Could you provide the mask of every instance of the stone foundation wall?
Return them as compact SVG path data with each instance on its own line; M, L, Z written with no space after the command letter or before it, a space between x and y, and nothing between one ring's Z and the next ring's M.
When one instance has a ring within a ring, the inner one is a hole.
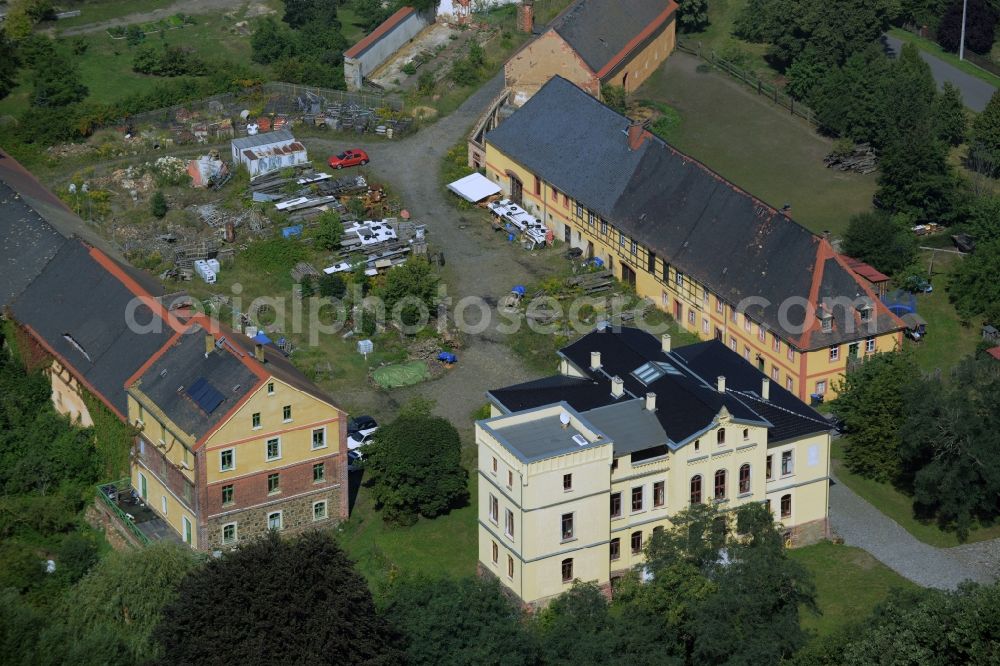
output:
M340 520L341 486L328 486L306 494L283 500L279 500L214 517L205 522L203 548L209 550L219 550L230 549L265 534L268 529L268 515L281 510L283 523L282 534L295 534L309 529L334 527ZM237 532L237 539L235 543L223 544L223 526L236 522ZM327 519L313 520L313 506L316 501L327 501Z
M830 531L827 517L821 519L809 522L789 528L786 542L792 547L796 547L810 545L830 538Z

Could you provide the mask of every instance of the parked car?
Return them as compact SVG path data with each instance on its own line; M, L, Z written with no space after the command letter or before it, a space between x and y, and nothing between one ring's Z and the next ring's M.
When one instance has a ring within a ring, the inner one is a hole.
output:
M378 424L373 417L366 415L360 415L353 418L348 422L347 431L349 435L357 433L366 434L372 432L378 428Z
M358 432L348 436L347 442L349 451L357 449L370 443L374 437L376 431L372 430L365 434Z
M348 472L355 472L363 468L363 455L360 450L348 450Z
M365 151L358 149L350 149L329 158L328 163L331 168L341 169L345 167L360 166L366 165L369 161L369 157Z

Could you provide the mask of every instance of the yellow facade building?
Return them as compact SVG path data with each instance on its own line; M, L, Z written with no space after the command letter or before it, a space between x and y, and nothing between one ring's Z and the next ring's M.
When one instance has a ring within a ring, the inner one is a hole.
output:
M661 65L676 46L675 19L678 6L673 0L576 0L551 22L543 34L526 45L509 59L504 68L506 86L512 91L514 105L522 104L556 75L566 78L595 97L601 98L601 86L614 85L633 93Z
M672 350L669 334L658 339L637 329L596 330L560 351L560 375L489 392L493 416L477 423L480 570L495 576L528 604L543 604L579 580L609 587L617 577L643 561L643 546L654 531L670 526L670 516L693 503L711 502L725 511L750 502L764 502L784 529L790 544L810 543L827 536L830 431L827 420L715 340Z
M140 430L132 466L132 484L145 503L169 524L185 543L202 550L231 548L270 529L290 532L329 525L348 516L345 414L261 338L251 339L235 332L216 329L206 318L197 315L136 373L127 387L129 418Z
M747 193L558 76L486 136L485 172L511 198L554 230L556 238L597 259L618 278L671 314L682 327L704 339L717 339L800 399L834 397L834 383L843 375L848 364L873 353L893 350L901 346L903 323L884 306L867 282L857 276L826 239L810 232L787 215Z

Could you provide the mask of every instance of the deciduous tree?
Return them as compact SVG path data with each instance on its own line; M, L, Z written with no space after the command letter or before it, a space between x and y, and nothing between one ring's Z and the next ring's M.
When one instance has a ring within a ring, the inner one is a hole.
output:
M844 239L843 249L845 254L870 264L879 270L890 275L897 274L910 266L915 259L917 247L916 239L903 220L894 219L882 210L855 215L851 218Z
M392 582L381 605L381 612L388 622L405 637L406 663L418 666L439 666L496 663L500 654L504 664L529 666L538 663L535 644L526 628L527 620L520 607L496 580L479 578L441 579L402 577Z
M709 26L708 4L708 0L679 0L676 19L678 28L682 33L687 33L700 32Z
M344 661L356 664L399 664L403 656L396 647L398 639L376 612L367 584L328 532L313 531L294 539L283 540L275 531L243 545L239 549L197 567L181 580L175 598L164 608L162 618L155 631L165 662L214 665L271 663L310 664Z
M977 244L975 252L958 263L951 274L948 285L948 294L958 313L966 322L976 317L982 315L992 322L1000 322L1000 282L997 278L1000 273L1000 239Z
M833 402L833 410L844 421L849 439L845 449L845 462L852 471L862 476L881 481L897 480L900 470L900 429L905 408L904 397L909 386L918 379L918 371L910 355L904 351L871 355L862 363L848 369L843 380L837 383L838 398Z
M434 518L468 502L467 473L461 464L461 442L457 431L451 423L440 417L419 413L402 413L398 418L378 431L372 443L365 447L366 484L371 486L373 497L387 522L412 525L419 516Z

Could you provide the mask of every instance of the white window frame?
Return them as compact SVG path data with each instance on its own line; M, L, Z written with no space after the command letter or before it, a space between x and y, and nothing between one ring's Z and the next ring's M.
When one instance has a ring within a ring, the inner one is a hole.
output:
M328 500L320 500L312 503L312 518L313 522L317 522L329 519L328 504ZM322 504L323 514L320 518L316 516L316 509Z
M223 545L231 545L238 542L238 522L232 522L222 525L222 538L221 540ZM226 529L231 527L233 531L233 535L232 539L227 540L226 535Z
M840 356L840 345L834 345L829 348L829 361L832 362L838 361Z
M320 449L327 448L326 425L321 427L312 429L312 433L311 450L316 450ZM322 432L322 445L317 446L315 442L315 434L318 432Z
M287 423L292 422L293 418L292 417L292 405L286 405L282 407L283 412L282 417L283 418L282 422ZM289 414L288 418L284 418L284 413L287 408Z
M817 380L815 387L815 393L818 395L825 395L827 390L827 380Z
M490 520L494 525L498 525L499 517L499 503L498 499L495 495L491 494L489 495L488 512L488 516Z
M236 452L235 448L231 447L230 448L224 449L219 452L220 457L219 460L219 466L220 472L232 471L236 469ZM226 452L230 452L232 454L231 459L231 467L225 467L223 461L223 456Z
M504 533L509 539L513 540L514 536L514 516L513 512L509 509L505 509L505 520Z
M267 383L267 396L271 396L275 395L275 386L273 381Z
M865 340L866 347L865 348L865 353L874 353L876 350L876 338L872 337Z
M794 450L790 449L781 452L781 457L779 462L780 466L779 472L781 479L782 478L794 475L795 459ZM789 471L786 472L784 463L786 454L788 454L789 466Z
M166 495L161 495L161 511L162 515L167 516L168 514L168 506L167 499Z
M252 419L252 430L258 430L262 428L262 419L260 411L252 414L251 421Z
M265 441L265 458L266 462L271 462L281 460L282 456L282 451L281 436L269 438ZM269 455L269 446L271 442L277 442L277 455L273 457Z
M182 516L182 539L187 545L192 545L193 541L193 525L190 519L186 516Z
M275 529L279 531L283 530L283 513L282 509L277 511L267 513L266 522L267 529ZM278 527L272 527L271 523L271 519L274 515L278 517Z

